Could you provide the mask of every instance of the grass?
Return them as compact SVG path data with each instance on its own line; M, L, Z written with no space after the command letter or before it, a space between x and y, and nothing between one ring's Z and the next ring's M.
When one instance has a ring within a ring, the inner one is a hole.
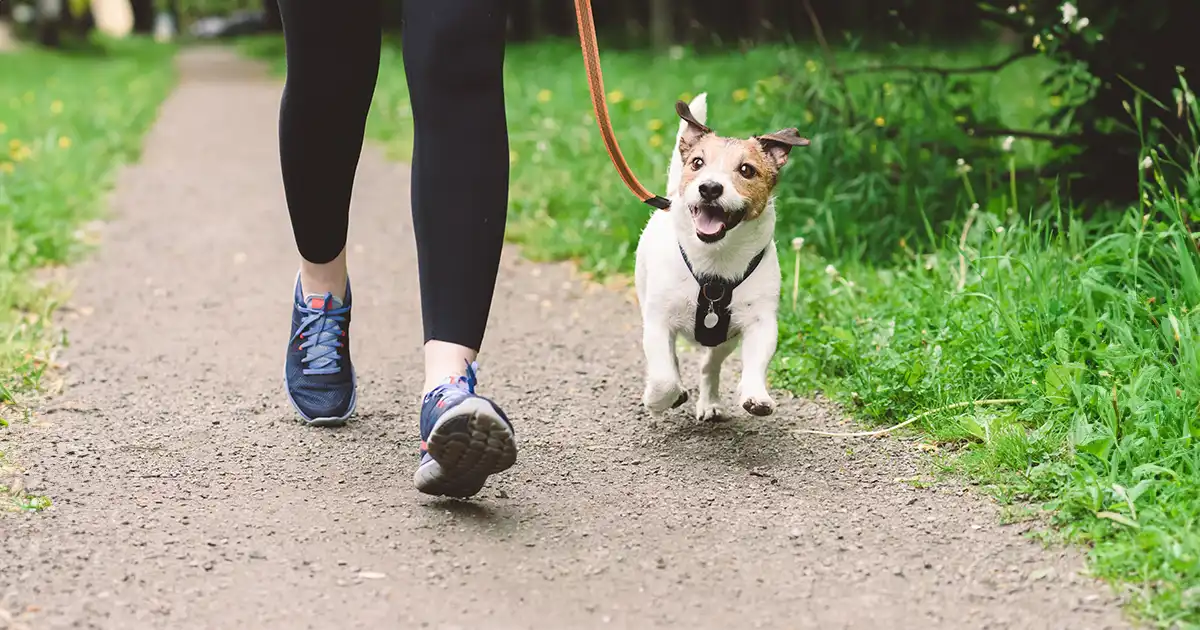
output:
M173 48L141 40L97 41L83 51L56 52L33 48L0 55L0 249L0 431L26 411L17 401L22 394L38 390L51 363L53 348L66 341L50 320L62 297L61 288L34 278L40 270L68 263L89 246L87 222L102 217L103 199L118 165L138 159L142 136L156 117L158 107L174 83ZM11 497L11 506L26 509L41 507L42 499L0 487L0 497Z
M1195 166L1129 164L1130 183L1142 181L1145 204L1122 212L1072 207L1061 199L1070 182L1043 182L1032 176L1051 151L1031 141L970 136L963 124L1030 129L1055 98L1038 87L1049 66L1041 59L1026 59L993 74L943 76L903 72L855 74L844 82L829 73L821 52L800 47L766 47L704 56L682 48L664 56L613 50L603 55L608 100L623 151L643 183L660 192L676 123L672 103L708 91L711 123L722 134L747 135L795 125L814 142L794 154L777 192L786 293L781 306L781 344L773 369L773 384L802 394L821 389L867 423L883 426L925 413L909 428L921 432L949 470L974 476L1020 519L1047 509L1058 533L1087 547L1093 571L1129 594L1133 612L1162 628L1200 626L1200 275L1200 254L1189 225L1200 218L1200 173ZM574 259L594 275L626 274L632 267L635 242L650 210L628 194L612 169L594 126L579 51L571 40L511 47L506 80L513 170L509 237L538 259ZM403 159L410 149L408 100L397 46L387 45L368 132ZM838 51L842 68L878 63L965 66L997 61L1009 51L991 46L962 50ZM243 50L282 65L279 39L243 42ZM1187 176L1187 190L1167 190L1160 174L1180 167ZM1015 405L972 405L987 399L1015 399Z

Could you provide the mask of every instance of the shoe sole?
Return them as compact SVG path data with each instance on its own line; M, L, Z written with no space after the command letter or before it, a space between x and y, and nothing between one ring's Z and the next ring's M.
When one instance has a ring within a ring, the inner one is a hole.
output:
M501 418L491 402L481 398L471 398L453 407L436 423L425 443L432 460L420 466L414 474L414 481L418 490L426 494L462 498L473 496L480 491L489 476L509 469L516 461L517 449L513 429Z
M349 406L344 414L338 417L319 417L311 418L303 412L292 396L287 381L287 367L285 361L284 372L284 390L289 402L300 418L302 423L311 427L337 427L344 426L349 418L355 412L357 400L357 391L356 374L352 374L352 392Z

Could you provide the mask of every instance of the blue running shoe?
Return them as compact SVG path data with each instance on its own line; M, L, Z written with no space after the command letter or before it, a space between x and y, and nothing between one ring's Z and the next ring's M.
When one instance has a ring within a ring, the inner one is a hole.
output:
M311 426L341 426L353 412L356 404L356 382L350 354L350 340L349 336L351 301L350 285L347 281L344 301L329 294L304 296L297 276L291 326L291 337L286 355L285 372L286 391L290 402L305 422Z
M453 378L433 389L424 397L420 417L421 442L419 466L413 477L418 491L428 494L462 498L473 496L480 491L489 475L508 470L516 461L517 449L512 424L502 410L490 400L475 394L477 363L468 365L466 376Z

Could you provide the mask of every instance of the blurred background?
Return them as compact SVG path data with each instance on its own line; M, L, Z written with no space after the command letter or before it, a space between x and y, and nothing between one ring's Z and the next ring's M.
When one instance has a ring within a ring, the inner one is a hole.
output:
M838 0L595 0L607 100L622 150L644 185L661 193L676 126L673 102L707 91L711 126L724 135L751 135L796 126L813 144L794 151L777 187L778 239L785 277L773 385L806 395L818 390L867 422L890 422L938 409L914 425L945 469L966 472L1005 501L1043 501L1067 533L1089 543L1095 571L1124 585L1142 617L1167 624L1200 620L1200 384L1199 106L1196 95L1198 0ZM192 42L219 42L267 64L279 79L286 72L278 6L253 0L3 0L0 4L0 133L0 377L0 412L7 393L38 387L57 337L46 322L59 296L31 280L33 270L64 263L93 243L90 230L115 164L137 159L142 135L176 81L174 54ZM650 211L625 190L599 141L569 0L513 0L506 70L512 173L508 235L533 259L569 259L595 278L620 279L632 269L634 247ZM403 2L386 1L386 41L367 134L397 160L409 157L412 123L399 43ZM962 410L961 403L986 399L1017 399L1015 408Z

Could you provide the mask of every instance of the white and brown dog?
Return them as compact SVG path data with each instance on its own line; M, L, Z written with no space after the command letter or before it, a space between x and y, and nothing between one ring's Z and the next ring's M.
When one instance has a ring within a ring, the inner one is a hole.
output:
M772 191L793 147L810 144L795 128L746 139L720 137L706 126L707 111L706 94L700 94L689 105L678 101L676 108L681 120L668 176L669 211L654 213L640 237L636 255L636 288L643 321L643 344L647 364L643 404L655 414L686 403L688 395L680 377L675 339L681 335L704 346L696 414L698 420L727 420L719 395L721 365L741 340L743 370L738 389L739 404L749 413L762 417L775 411L766 380L769 363L777 347L777 321L781 276L774 238L776 216Z

